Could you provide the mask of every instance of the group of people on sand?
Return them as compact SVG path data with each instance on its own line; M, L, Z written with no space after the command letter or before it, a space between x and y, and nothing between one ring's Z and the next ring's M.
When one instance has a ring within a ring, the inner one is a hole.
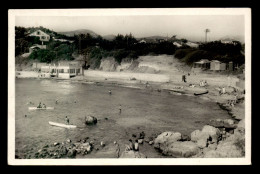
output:
M125 151L129 151L134 150L135 151L139 151L139 145L138 140L135 140L134 144L132 140L133 139L129 139L129 144L128 145L124 145L126 146Z
M219 95L225 94L226 92L226 91L225 87L222 87L219 91Z
M199 85L202 87L209 85L208 84L206 80L201 80Z
M37 107L38 108L46 108L46 105L43 103L42 105L41 102L40 102Z
M232 107L234 107L237 102L238 98L238 95L236 93L233 100L228 100L227 104L231 106Z

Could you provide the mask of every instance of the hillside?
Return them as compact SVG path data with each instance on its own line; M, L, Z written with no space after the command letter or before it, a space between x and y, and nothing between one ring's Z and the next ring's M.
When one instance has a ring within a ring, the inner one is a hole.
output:
M63 32L59 32L57 33L61 34L68 36L71 36L69 37L80 34L85 34L89 33L91 36L96 37L99 35L94 32L90 30L86 29L80 29L78 30Z

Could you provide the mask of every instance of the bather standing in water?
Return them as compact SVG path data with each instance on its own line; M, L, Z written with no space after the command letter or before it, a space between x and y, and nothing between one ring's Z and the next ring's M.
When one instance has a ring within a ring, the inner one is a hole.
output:
M109 92L110 96L112 93L110 89Z
M42 108L41 103L41 101L37 107L38 108Z
M120 149L119 145L115 140L114 144L116 145L116 153L118 159L120 155Z
M69 119L66 115L65 120L67 125L69 125Z
M119 114L121 114L121 109L122 111L121 105L120 103L119 110Z

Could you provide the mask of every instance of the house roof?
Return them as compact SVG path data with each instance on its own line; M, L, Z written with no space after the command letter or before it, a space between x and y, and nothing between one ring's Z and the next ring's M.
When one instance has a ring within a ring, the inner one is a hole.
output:
M33 33L39 32L42 34L40 35L50 36L41 30L37 30L29 34L30 35L35 34Z
M207 59L201 59L200 61L194 63L200 64L209 63L211 62Z

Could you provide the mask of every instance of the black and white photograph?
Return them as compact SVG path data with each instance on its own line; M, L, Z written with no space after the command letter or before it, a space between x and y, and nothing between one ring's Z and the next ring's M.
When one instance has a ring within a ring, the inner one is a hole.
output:
M8 13L8 164L13 165L187 165L231 165L235 164L246 165L251 163L251 8L156 8L122 9L10 9Z

